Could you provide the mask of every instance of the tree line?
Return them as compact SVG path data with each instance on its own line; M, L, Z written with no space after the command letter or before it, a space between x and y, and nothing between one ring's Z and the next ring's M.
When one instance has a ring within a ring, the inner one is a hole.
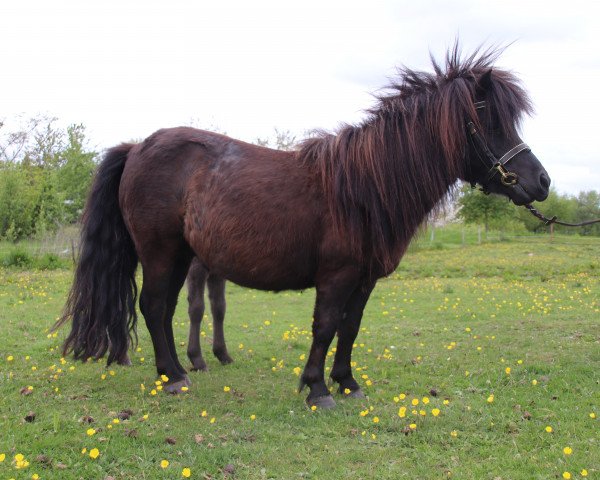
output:
M42 237L63 225L76 223L82 212L95 169L100 158L99 153L90 147L84 124L73 124L63 128L59 127L56 118L39 115L24 121L15 127L10 128L0 120L0 239L14 241L25 238ZM523 228L533 232L544 231L548 228L523 208L519 208L501 197L484 195L480 191L464 187L453 201L459 218L466 223L475 223L488 228L507 229ZM592 218L600 218L600 193L594 190L580 193L575 196L560 194L552 189L548 198L539 208L548 215L556 215L562 220L575 223ZM294 148L297 138L287 130L275 129L272 137L256 139L255 144L286 150ZM600 224L577 229L577 233L588 235L600 235ZM564 227L556 227L559 232Z
M55 230L61 225L76 222L83 208L98 159L98 153L88 147L85 128L83 124L74 124L64 128L57 127L57 118L42 116L36 116L11 129L6 126L4 122L0 122L0 239L15 241L23 238L42 237L47 233Z

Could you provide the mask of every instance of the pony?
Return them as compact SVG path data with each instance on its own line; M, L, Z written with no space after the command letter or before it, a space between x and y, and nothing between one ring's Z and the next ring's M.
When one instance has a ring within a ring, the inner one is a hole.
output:
M279 151L254 145L219 134L185 127L161 129L138 144L124 143L108 150L99 166L82 218L82 237L80 257L60 324L72 324L63 346L64 355L72 353L76 359L98 358L108 352L108 363L121 362L136 339L136 267L141 263L143 283L138 302L154 347L157 374L169 377L164 389L175 394L191 384L185 370L178 360L171 321L179 294L194 256L212 275L249 288L276 291L316 288L310 352L300 378L300 390L308 385L307 405L325 408L336 406L324 379L324 363L329 346L337 333L337 347L330 375L343 396L364 397L351 369L352 346L358 334L364 308L377 281L395 270L418 228L452 191L459 180L481 185L485 191L506 196L518 206L547 198L551 178L518 133L522 117L533 112L528 95L514 73L494 66L501 49L479 49L465 58L456 44L440 64L432 57L433 73L402 68L387 90L377 96L377 102L360 124L342 126L334 133L319 132L304 140L295 151Z

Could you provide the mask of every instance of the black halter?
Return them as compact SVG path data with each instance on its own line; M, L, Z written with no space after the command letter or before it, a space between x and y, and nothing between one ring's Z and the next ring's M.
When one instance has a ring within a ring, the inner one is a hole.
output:
M491 151L483 138L476 129L474 122L470 121L467 125L475 151L480 159L489 170L484 182L484 184L488 184L496 174L500 174L502 184L506 186L513 186L517 185L518 177L516 173L508 171L505 167L507 163L521 152L530 150L527 144L521 143L513 147L498 159ZM475 103L475 109L483 109L487 104L483 101ZM484 157L488 160L487 162Z

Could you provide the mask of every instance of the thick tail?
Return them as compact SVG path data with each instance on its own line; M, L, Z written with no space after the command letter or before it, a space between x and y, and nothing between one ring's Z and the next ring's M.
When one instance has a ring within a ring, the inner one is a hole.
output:
M126 360L129 345L136 342L135 328L137 319L135 307L137 295L135 275L138 260L133 242L125 225L119 204L119 186L126 159L133 144L123 144L108 150L98 169L83 214L79 258L72 287L67 300L63 314L54 328L71 321L71 330L63 345L63 355L73 352L75 359L100 358L109 350L108 364L116 361L120 363Z

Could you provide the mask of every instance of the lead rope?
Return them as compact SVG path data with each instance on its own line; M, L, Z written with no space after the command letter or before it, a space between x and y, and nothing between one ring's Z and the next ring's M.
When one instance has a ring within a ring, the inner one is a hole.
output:
M546 217L534 207L530 204L526 204L525 207L537 218L543 222L546 226L553 224L561 225L571 227L579 227L597 223L599 223L600 219L591 220L575 224L559 221L556 216L549 218Z

